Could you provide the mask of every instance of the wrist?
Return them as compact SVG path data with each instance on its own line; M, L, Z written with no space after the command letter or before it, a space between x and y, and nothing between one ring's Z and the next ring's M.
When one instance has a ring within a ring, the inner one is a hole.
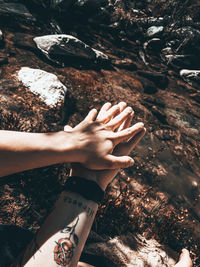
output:
M98 172L99 171L92 171L81 166L81 164L77 164L73 165L72 163L72 168L70 172L70 176L78 176L87 178L89 180L96 182L101 188L104 192L106 190L108 183L105 181L101 181L103 180L102 177L99 177Z
M59 162L57 163L70 162L68 163L77 162L82 162L83 160L80 151L80 149L77 144L76 139L73 133L71 132L60 131L53 134L53 139L51 140L52 148L57 156Z

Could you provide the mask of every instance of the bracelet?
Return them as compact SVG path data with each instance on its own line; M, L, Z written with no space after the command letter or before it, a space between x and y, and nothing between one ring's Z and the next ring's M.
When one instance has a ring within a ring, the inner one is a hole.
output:
M83 197L88 200L91 200L97 203L98 204L100 204L104 197L104 192L99 185L95 182L82 177L74 176L72 176L68 178L64 186L63 185L63 189L69 191L80 194Z

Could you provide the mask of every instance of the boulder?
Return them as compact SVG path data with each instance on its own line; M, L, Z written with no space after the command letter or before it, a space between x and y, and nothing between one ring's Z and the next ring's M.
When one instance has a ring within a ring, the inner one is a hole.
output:
M59 80L56 75L47 72L39 69L34 69L27 67L23 67L18 73L18 78L22 83L24 86L29 88L31 92L38 95L41 100L45 102L47 106L53 107L57 105L59 103L64 101L64 97L67 90L67 89Z
M194 70L182 69L180 72L180 77L181 75L184 79L194 81L198 81L199 83L200 79L200 70Z
M0 14L1 20L5 20L6 18L6 22L11 23L18 21L22 21L34 23L36 20L35 18L23 4L17 3L10 3L0 2Z
M77 38L73 36L64 34L59 34L57 35L49 35L38 37L36 37L33 39L37 46L46 57L50 60L60 65L64 65L70 61L70 59L73 60L84 61L84 60L92 62L97 61L103 61L108 60L108 56L101 52L92 48Z
M164 57L167 62L167 64L171 64L171 65L183 68L189 68L198 66L199 63L198 58L192 55L177 55L174 54L170 55L164 55Z
M161 73L156 72L144 71L138 71L138 73L139 75L144 77L155 83L160 89L165 89L168 85L168 79L166 75Z
M162 26L152 26L148 28L146 34L146 36L150 38L154 37L158 37L159 36L163 33L164 29L164 27Z

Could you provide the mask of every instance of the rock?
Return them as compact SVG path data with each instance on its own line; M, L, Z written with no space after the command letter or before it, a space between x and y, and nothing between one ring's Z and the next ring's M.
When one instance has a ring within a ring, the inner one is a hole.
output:
M155 94L158 90L156 87L155 83L143 77L139 77L138 79L142 84L144 89L144 93L149 94Z
M3 38L3 34L1 30L0 31L0 44L2 42Z
M77 38L70 35L62 34L58 34L60 35L48 35L39 37L35 37L34 40L37 46L48 59L58 64L63 65L66 63L69 63L70 59L73 60L79 60L94 61L103 61L108 60L108 56L101 52L92 48Z
M137 70L137 66L131 59L125 58L127 59L122 59L112 60L112 64L117 67L119 68L126 69L132 71L133 71Z
M67 89L58 79L56 75L47 72L39 69L34 69L26 67L23 67L18 73L18 79L22 82L24 86L29 88L32 93L39 95L40 99L44 101L48 106L53 107L64 100L65 92L66 94Z
M138 18L134 19L134 21L144 26L144 27L159 26L163 26L166 20L167 19L165 19L162 17L141 17L143 18Z
M159 36L163 33L164 29L164 27L162 26L151 26L151 27L147 29L146 36L150 38L154 37L158 37Z
M200 70L192 70L184 69L180 71L180 77L181 75L184 79L194 81L198 81L196 82L200 81Z
M195 66L196 67L197 67L199 63L198 59L199 58L192 55L165 55L164 57L167 62L167 64L169 64L183 68L190 68Z
M161 52L162 56L162 57L166 55L173 54L173 51L171 47L166 47L164 48L163 48Z
M154 38L150 40L146 42L145 42L143 46L145 51L148 53L151 52L160 52L163 47L164 44L162 40L158 38Z
M183 52L186 53L195 54L200 53L199 45L200 39L200 31L196 29L189 26L185 27L183 27L173 31L172 32L171 34L174 39L175 37L178 41L178 46L176 50L177 53Z
M8 63L8 55L0 52L0 65L7 63Z
M139 75L144 77L150 80L156 84L160 89L165 89L168 85L168 77L167 79L166 75L160 73L147 71L138 71L138 73Z
M6 22L14 24L14 23L19 21L22 20L23 22L27 22L27 21L32 23L36 22L36 20L33 16L23 4L17 3L10 3L0 2L0 14L1 20L6 19Z

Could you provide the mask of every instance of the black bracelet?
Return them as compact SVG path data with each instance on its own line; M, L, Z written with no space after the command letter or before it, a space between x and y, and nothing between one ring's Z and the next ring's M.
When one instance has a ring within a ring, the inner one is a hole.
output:
M98 204L100 204L104 197L104 192L99 185L95 182L82 177L74 176L72 176L68 178L63 188L65 190L80 194L82 196L86 199L89 200L91 200L97 203Z

